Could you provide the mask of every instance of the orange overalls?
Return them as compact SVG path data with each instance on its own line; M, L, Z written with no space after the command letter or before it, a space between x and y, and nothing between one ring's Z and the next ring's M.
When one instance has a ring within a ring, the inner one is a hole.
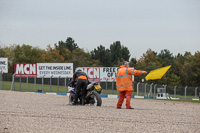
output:
M128 69L125 65L121 65L119 70L118 71L116 75L116 83L117 91L120 92L119 95L118 103L117 104L117 108L121 108L122 105L126 94L126 107L127 109L131 108L130 104L131 96L133 90L132 79L132 75L133 75L137 76L142 74L147 72L145 71L136 70L129 68Z

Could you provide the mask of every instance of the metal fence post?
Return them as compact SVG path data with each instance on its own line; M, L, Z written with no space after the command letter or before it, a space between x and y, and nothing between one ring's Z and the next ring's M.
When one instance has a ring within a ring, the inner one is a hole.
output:
M175 86L174 89L174 98L176 98L176 90L177 86Z
M27 75L27 87L26 92L28 92L28 79L29 75Z
M0 76L1 80L1 86L0 90L2 90L2 86L3 82L2 83L3 79L3 71L1 71L1 78Z
M21 78L22 74L20 74L20 92L21 90Z
M114 79L112 82L112 95L114 92L113 93L114 88L114 84L113 86Z
M44 89L44 78L45 74L42 78L42 93Z
M35 75L34 80L34 92L36 92L36 76L38 75Z
M198 87L196 87L195 90L195 100L197 96L197 91Z
M107 80L109 79L106 79L106 95L107 93Z
M152 95L153 83L151 85L151 91L150 92L152 98Z
M60 76L58 76L58 78L57 83L58 81L57 86L57 93L59 93L59 80Z
M185 88L185 100L186 98L186 93L187 85Z
M65 77L65 93L67 93L66 88L66 81L67 77Z
M15 89L14 82L14 78L16 74L15 72L12 76L12 80L11 89L12 90L14 91Z
M139 86L140 82L138 83L137 84L137 96L139 96Z
M53 75L50 77L50 93L51 91L51 82Z
M145 83L145 97L146 95L146 89L147 83Z
M154 87L154 98L155 96L155 92L157 84L155 84Z
M167 87L166 89L167 85L164 85L165 91L165 93L167 93L167 89L166 91Z
M152 97L152 90L153 82L150 86L150 90L148 96L148 98L151 94Z

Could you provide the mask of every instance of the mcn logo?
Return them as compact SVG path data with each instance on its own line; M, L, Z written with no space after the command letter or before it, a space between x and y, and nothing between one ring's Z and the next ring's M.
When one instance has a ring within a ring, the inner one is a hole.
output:
M92 79L99 80L100 80L100 68L81 68L87 75L89 79L90 80L94 80Z
M15 71L16 75L23 75L21 74L26 75L37 75L37 64L35 63L15 63Z

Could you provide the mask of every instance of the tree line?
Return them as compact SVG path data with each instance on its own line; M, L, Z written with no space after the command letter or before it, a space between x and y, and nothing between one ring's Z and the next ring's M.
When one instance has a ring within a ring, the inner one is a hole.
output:
M52 48L51 45L47 45L46 51L37 47L33 47L29 45L23 44L22 46L13 44L9 46L4 47L0 47L0 57L8 57L8 69L9 73L14 73L14 63L73 63L74 68L79 67L119 67L123 61L130 61L130 67L134 67L135 69L149 71L162 67L170 65L173 66L169 70L163 77L161 80L148 81L148 83L165 84L169 85L194 86L200 86L200 52L198 51L193 55L189 52L186 51L184 55L178 53L175 57L169 50L165 49L162 50L158 53L150 49L147 50L139 59L133 58L130 59L131 54L127 47L121 44L120 41L113 42L108 49L103 46L104 45L99 45L90 52L86 52L83 48L79 48L79 47L73 38L69 37L64 41L58 41ZM142 79L144 79L145 75L135 77L135 82L141 82Z

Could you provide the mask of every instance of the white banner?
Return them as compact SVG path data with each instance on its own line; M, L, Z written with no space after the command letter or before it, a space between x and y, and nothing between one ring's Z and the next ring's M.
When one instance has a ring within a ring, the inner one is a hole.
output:
M117 72L119 68L120 67L78 67L81 69L86 73L90 81L100 81L98 80L105 81L114 81L115 79L115 73L117 73Z
M0 72L7 73L8 73L8 58L0 58Z
M68 77L72 78L73 76L73 63L37 63L37 75L44 76L45 74L45 77L49 77L53 76L54 77Z

